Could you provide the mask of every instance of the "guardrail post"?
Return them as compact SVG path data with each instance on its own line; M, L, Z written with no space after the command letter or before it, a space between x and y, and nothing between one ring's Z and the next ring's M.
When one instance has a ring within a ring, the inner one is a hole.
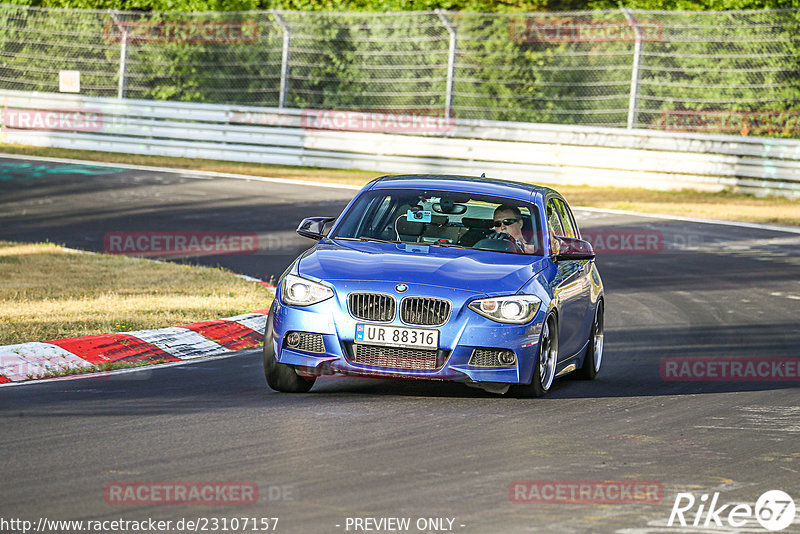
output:
M121 99L125 99L126 85L127 50L127 44L128 30L126 25L120 20L116 11L112 9L110 12L115 24L121 30L121 38L120 42L121 46L119 63L118 88L117 98Z
M282 29L283 35L283 40L281 66L279 101L278 108L285 108L288 89L289 63L291 34L290 29L283 16L279 13L277 9L272 9L271 12Z
M445 108L446 116L449 118L453 117L454 87L455 79L455 65L457 45L457 30L451 19L447 15L445 11L437 8L436 13L446 28L449 34L449 44L448 63Z
M641 65L645 36L644 31L630 8L621 8L621 10L632 29L634 33L634 53L631 82L629 101L627 123L627 128L632 129L636 127L638 116L638 105Z

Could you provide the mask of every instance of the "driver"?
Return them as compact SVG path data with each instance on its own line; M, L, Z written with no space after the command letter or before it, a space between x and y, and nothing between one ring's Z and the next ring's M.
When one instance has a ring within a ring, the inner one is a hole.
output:
M532 254L536 252L536 246L532 244L527 243L522 233L523 219L520 211L518 207L508 204L504 204L496 207L493 218L493 228L496 234L508 234L513 240L518 250L525 253Z

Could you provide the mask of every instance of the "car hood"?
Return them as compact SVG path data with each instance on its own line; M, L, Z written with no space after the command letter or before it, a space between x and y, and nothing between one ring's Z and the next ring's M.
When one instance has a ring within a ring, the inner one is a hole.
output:
M408 245L372 242L361 242L324 239L301 258L298 263L298 274L324 280L350 280L426 284L492 295L516 293L534 276L544 268L544 257L464 249L417 245Z

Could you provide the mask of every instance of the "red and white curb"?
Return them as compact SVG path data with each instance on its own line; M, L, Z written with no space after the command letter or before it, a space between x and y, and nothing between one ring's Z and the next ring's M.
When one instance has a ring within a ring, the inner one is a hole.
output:
M0 346L0 383L20 382L66 374L71 369L95 368L111 363L177 362L199 358L224 355L235 351L256 347L262 343L268 309L221 319L194 323L178 327L97 335Z

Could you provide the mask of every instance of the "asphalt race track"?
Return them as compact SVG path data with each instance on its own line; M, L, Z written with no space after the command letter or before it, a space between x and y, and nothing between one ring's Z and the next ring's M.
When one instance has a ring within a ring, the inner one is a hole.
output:
M245 351L233 357L115 375L0 388L0 517L30 520L146 520L279 518L278 533L397 532L402 530L357 528L354 519L410 518L409 532L625 532L768 532L752 518L739 530L727 524L728 506L718 527L702 513L697 527L692 526L703 495L719 494L717 505L743 503L752 507L766 490L784 490L800 504L800 380L672 380L661 371L664 358L745 358L797 360L800 349L800 234L576 210L582 230L603 235L657 235L656 249L600 253L597 262L607 290L605 358L596 382L560 380L543 400L501 397L449 383L322 377L308 395L277 394L266 388L259 352ZM200 179L190 174L78 167L0 158L0 240L49 240L88 250L103 250L107 232L190 231L254 232L271 244L255 254L205 256L181 260L218 265L264 279L279 275L306 243L292 232L303 216L338 214L354 191L232 179ZM115 504L103 490L120 482L173 482L177 481L250 482L260 489L255 505ZM577 503L514 502L516 481L562 481L561 488L583 481L642 481L663 487L663 494L647 502L603 503L586 499ZM678 493L692 493L698 503L685 513L688 527L666 526ZM800 513L784 532L800 532Z

